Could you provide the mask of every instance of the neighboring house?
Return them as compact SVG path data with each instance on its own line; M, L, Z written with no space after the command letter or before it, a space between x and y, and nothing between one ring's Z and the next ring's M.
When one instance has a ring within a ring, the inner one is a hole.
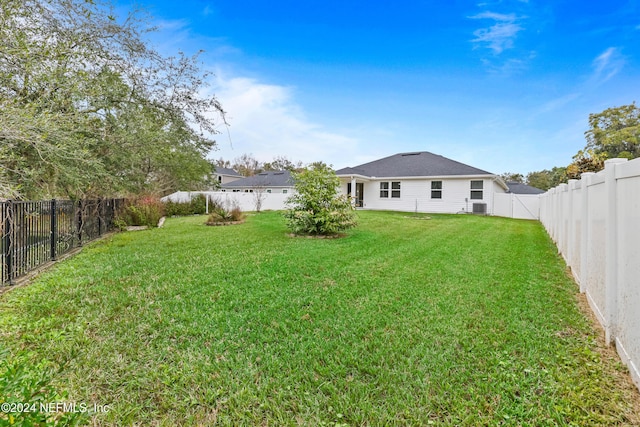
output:
M244 177L233 169L220 167L216 167L213 175L215 180L221 185L223 185L243 178Z
M506 183L509 189L509 192L515 194L533 195L542 194L546 192L538 188L527 185L522 183L514 182L510 181Z
M498 175L425 151L420 152L401 153L357 166L340 169L335 173L340 177L342 193L353 196L355 205L366 209L447 213L469 212L485 214L494 214L494 195L507 193L509 189L504 181Z
M264 172L228 183L221 186L221 191L232 192L251 192L260 191L268 193L291 193L294 187L289 170L283 171L270 171Z

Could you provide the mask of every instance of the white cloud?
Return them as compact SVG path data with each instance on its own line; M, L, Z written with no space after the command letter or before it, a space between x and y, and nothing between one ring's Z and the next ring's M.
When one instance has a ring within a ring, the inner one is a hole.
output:
M286 156L292 160L307 163L320 160L340 167L356 157L359 140L328 129L308 118L303 110L294 98L294 90L288 87L264 83L252 78L242 77L226 77L218 73L214 84L216 97L220 100L227 114L227 120L230 125L229 130L230 140L222 134L218 139L218 150L209 155L216 158L222 157L229 161L245 153L252 153L259 161L270 161L276 156Z
M476 30L473 34L476 38L471 41L479 46L489 48L497 55L508 49L512 48L514 40L518 33L524 29L519 23L520 18L514 14L502 14L487 11L470 17L470 19L488 19L496 21L494 25Z
M618 48L610 47L594 59L592 64L594 71L591 80L595 83L602 83L607 81L617 74L625 65L625 60Z
M547 113L551 113L561 109L570 104L582 95L578 92L574 92L548 101L539 108L537 112L538 114Z
M203 12L201 12L203 16L208 16L215 13L215 10L210 6L212 5L206 5L202 11Z
M166 19L156 19L154 22L159 31L168 32L183 31L187 31L190 24L189 20L183 19L176 19L172 20Z
M502 14L488 11L469 17L472 19L492 19L497 21L506 22L513 22L517 20L517 16L514 14Z

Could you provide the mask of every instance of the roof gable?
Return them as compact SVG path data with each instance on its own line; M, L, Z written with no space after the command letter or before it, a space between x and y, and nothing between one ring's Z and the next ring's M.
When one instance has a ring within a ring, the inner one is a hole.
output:
M510 193L517 194L540 194L545 193L545 191L522 183L514 182L506 182Z
M350 168L344 168L335 172L339 175L348 175L355 174L372 177L417 177L442 176L495 175L490 172L479 169L430 152L423 151L421 152L401 153Z
M236 171L234 169L221 167L216 167L215 169L215 173L219 175L237 176L239 177L243 176Z

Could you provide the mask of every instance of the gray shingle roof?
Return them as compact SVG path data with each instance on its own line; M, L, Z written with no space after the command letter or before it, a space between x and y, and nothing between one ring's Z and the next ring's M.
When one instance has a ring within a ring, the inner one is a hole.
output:
M215 169L215 173L221 175L237 176L241 176L238 172L233 169L229 168L220 167L216 167Z
M522 183L512 182L506 182L510 193L517 194L540 194L545 193L545 191L528 185Z
M222 185L221 188L240 188L263 187L293 187L293 182L289 171L285 170L286 171L270 171L259 173L259 174L241 179Z
M338 175L348 175L357 174L370 177L410 177L447 176L490 175L494 174L429 152L423 151L424 152L401 153L354 167L343 168L335 172Z

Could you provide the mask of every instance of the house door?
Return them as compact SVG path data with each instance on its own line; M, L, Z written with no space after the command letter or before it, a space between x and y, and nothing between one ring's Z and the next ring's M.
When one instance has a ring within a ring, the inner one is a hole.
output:
M364 191L364 184L362 183L356 183L355 205L357 207L363 207L363 203L364 197L363 199Z
M347 183L347 194L350 196L354 197L355 205L355 207L363 207L363 203L364 197L363 199L364 191L364 184L362 183L356 183L356 189L355 196L352 196L352 187L351 183Z

